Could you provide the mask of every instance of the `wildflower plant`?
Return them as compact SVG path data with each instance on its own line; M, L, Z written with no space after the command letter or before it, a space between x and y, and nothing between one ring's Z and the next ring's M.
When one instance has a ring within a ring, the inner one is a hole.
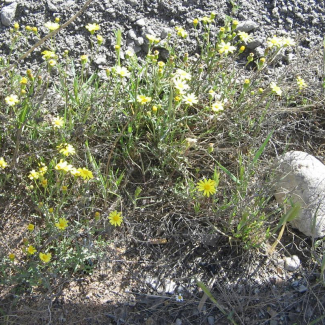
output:
M278 112L274 108L288 98L285 77L273 78L271 83L265 81L264 70L275 62L276 55L297 44L289 38L273 36L268 38L263 56L251 55L244 46L253 39L248 33L236 31L238 22L227 16L222 26L217 26L214 13L193 20L193 27L185 29L179 25L166 39L161 40L155 35L146 35L147 57L141 59L131 50L124 51L122 31L116 32L116 43L112 44L116 60L109 65L101 76L92 67L93 56L105 40L99 33L100 25L91 23L86 25L92 48L79 58L51 47L39 50L44 60L38 71L28 70L24 73L12 70L3 91L2 112L7 125L0 127L0 181L8 201L21 183L17 198L25 197L31 209L25 216L24 236L28 239L21 246L9 247L0 263L0 269L9 270L0 282L28 283L40 287L40 279L48 279L48 288L58 277L89 270L89 260L94 268L104 253L98 246L112 242L111 232L106 228L115 229L114 234L122 236L121 229L129 231L132 227L142 229L133 233L143 233L147 223L164 222L163 218L143 218L157 210L175 211L175 206L186 209L184 215L195 216L196 228L212 233L220 226L228 236L243 241L247 247L259 245L270 234L267 210L269 199L267 190L260 190L256 184L259 162L270 140L268 120ZM309 84L295 73L293 101L299 102ZM184 48L174 47L181 41L195 41L200 51L194 54ZM168 216L168 228L187 226L189 221L182 217L176 222ZM45 25L49 31L59 28L59 20ZM161 59L162 47L168 49L169 57ZM24 33L30 33L33 29L25 27ZM63 102L57 105L57 97ZM9 277L12 271L17 277ZM184 299L178 294L178 301Z

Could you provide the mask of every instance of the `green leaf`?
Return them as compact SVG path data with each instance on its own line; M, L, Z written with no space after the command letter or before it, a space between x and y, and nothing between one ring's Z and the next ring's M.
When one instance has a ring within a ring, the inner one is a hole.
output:
M228 170L218 162L217 161L218 166L231 178L235 183L236 181L236 184L240 184L240 183L239 179Z
M270 139L273 134L274 130L267 136L267 137L265 141L264 141L262 145L255 154L253 161L253 165L255 165L257 161L263 152Z

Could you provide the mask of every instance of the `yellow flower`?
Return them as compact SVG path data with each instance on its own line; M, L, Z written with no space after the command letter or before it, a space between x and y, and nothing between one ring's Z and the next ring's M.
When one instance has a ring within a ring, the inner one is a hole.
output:
M123 216L122 218L121 212L117 212L116 210L110 213L108 218L111 225L116 226L120 226L123 220Z
M60 17L55 17L55 22L58 23L60 22Z
M175 75L174 73L174 78L179 78L183 80L191 80L191 74L181 69L177 69Z
M245 79L244 82L245 85L249 85L250 84L250 80L249 79Z
M198 19L194 19L193 22L194 27L196 27L199 22L199 20Z
M36 250L34 246L30 245L27 249L27 252L31 255L35 254Z
M302 90L302 89L307 87L307 85L305 81L299 76L297 78L297 84L300 90Z
M159 43L160 39L156 38L156 36L154 35L147 34L146 37L149 41L150 44L155 43Z
M78 177L76 176L81 176L80 171L78 170L74 167L73 166L70 170L70 172L72 175Z
M47 179L43 179L41 180L41 184L45 189L47 187L48 183Z
M277 94L279 96L283 95L282 94L282 91L279 86L278 86L273 82L271 82L270 87L272 91L273 92Z
M154 105L152 108L152 110L153 112L157 112L158 108L158 107Z
M54 209L54 207L53 209L52 207L48 209L49 214L50 213L53 213Z
M44 262L46 263L50 262L52 255L51 253L46 253L48 254L42 253L40 251L39 255L40 259Z
M244 41L242 42L246 43L252 40L252 36L245 32L238 32L238 35L241 41Z
M275 35L274 34L273 38L268 38L267 42L267 46L270 48L277 47L281 47L282 45L282 39L278 37Z
M64 143L66 144L62 144L56 147L61 150L58 151L63 154L65 156L74 155L76 152L73 146L69 144L68 144Z
M8 165L2 156L0 159L0 167L1 169L5 169Z
M214 20L209 17L205 17L207 16L200 18L200 21L204 22L202 23L205 24L209 24L213 22L213 21Z
M68 187L67 186L63 186L62 185L61 190L63 193L67 192Z
M64 119L61 117L57 117L53 119L52 124L54 128L61 128L64 124Z
M166 65L165 64L163 61L159 61L158 64L159 67L162 68Z
M290 38L282 38L281 41L281 45L285 47L292 46L296 45L295 44L294 40Z
M99 30L100 28L101 27L97 24L96 23L92 24L88 24L84 27L92 34L94 34L94 32Z
M18 102L19 104L19 100L17 95L16 95L13 94L9 96L5 98L5 102L10 106L15 106Z
M33 231L35 227L33 224L28 224L27 228L29 231Z
M40 167L38 173L42 176L46 173L48 169L47 166L44 165L44 163L39 164L43 167Z
M26 77L22 77L20 81L20 84L25 85L28 83L28 79Z
M55 167L56 170L68 172L69 170L70 172L73 167L73 166L69 164L65 161L64 161L61 159L60 161Z
M40 178L38 177L42 176L38 173L40 172L36 172L35 170L32 170L29 175L28 177L32 180L35 180Z
M48 22L43 25L51 31L57 30L60 26L58 23L54 22L55 23L51 22Z
M103 38L102 36L98 34L97 37L97 41L98 45L101 45L102 44L104 39Z
M188 33L181 27L176 26L175 28L177 32L177 34L179 37L186 38L188 35Z
M15 258L15 254L11 253L8 255L8 256L11 261L14 261Z
M216 103L213 103L211 107L212 111L217 112L224 110L224 108L222 102L218 101L214 102Z
M76 170L80 173L79 176L80 176L84 179L86 180L94 178L93 177L93 175L91 171L85 168L79 168Z
M17 30L18 30L20 26L19 25L17 22L14 24L14 29Z
M37 28L38 27L32 27L31 29L36 35L38 30Z
M130 72L126 69L128 68L117 66L115 69L115 73L121 77L126 77L130 76Z
M194 93L190 93L192 94L185 95L183 98L183 102L188 105L191 106L198 103L198 100Z
M88 59L88 56L86 55L81 55L80 57L82 65L83 64L87 63Z
M101 215L100 212L97 211L97 213L96 211L94 215L95 219L95 220L99 220Z
M43 54L43 59L48 60L53 59L57 59L57 55L54 53L56 52L45 50L42 52L40 53Z
M229 41L228 43L223 42L225 41L220 41L222 42L219 45L219 53L222 54L223 54L223 53L227 55L228 53L232 53L237 49L235 48L237 47L230 45Z
M174 78L173 80L175 88L179 91L180 94L184 94L185 92L189 87L184 80L178 77L179 78Z
M141 104L142 105L143 105L151 101L152 99L151 97L147 97L143 95L137 95L137 102Z
M197 183L197 190L203 192L203 195L208 197L216 192L216 183L214 180L208 179L209 180L203 179Z
M51 58L48 62L48 64L52 67L56 65L57 63L57 61L52 59Z
M68 221L64 218L59 218L59 222L54 224L56 225L55 226L60 230L65 230L68 226Z

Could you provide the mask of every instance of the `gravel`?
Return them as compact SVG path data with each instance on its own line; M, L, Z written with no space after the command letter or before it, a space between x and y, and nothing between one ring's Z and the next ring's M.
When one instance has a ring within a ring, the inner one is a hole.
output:
M152 32L162 38L166 38L169 32L177 26L182 26L188 31L193 30L192 19L209 16L212 10L216 15L216 28L222 27L226 15L239 20L239 29L250 33L255 40L248 45L249 50L256 50L257 54L262 53L261 44L265 44L267 38L276 34L280 36L286 35L299 40L304 45L300 55L307 55L313 46L321 44L322 38L325 33L325 5L323 1L309 0L307 4L305 0L268 0L238 1L239 6L231 6L227 0L212 1L174 0L144 0L140 1L130 0L94 0L83 15L56 36L57 53L68 49L71 56L78 57L84 53L85 49L89 49L89 32L83 27L89 23L98 23L101 27L100 33L106 40L105 45L101 47L99 54L113 64L115 60L115 53L114 49L115 39L114 31L121 28L124 40L123 49L131 48L136 52L144 55L147 48L145 33ZM26 25L39 27L41 37L46 34L44 23L57 17L61 17L61 22L65 22L77 12L85 2L85 0L48 0L30 1L24 0L10 1L6 0L0 4L1 15L0 36L1 45L0 54L9 54L9 30L14 22L18 22L23 29ZM180 41L180 50L186 45L188 52L195 51L196 47L194 42L189 38ZM40 51L49 46L45 44L42 49L36 50L29 60L35 63L41 61ZM27 46L31 47L35 42L34 38L29 36Z

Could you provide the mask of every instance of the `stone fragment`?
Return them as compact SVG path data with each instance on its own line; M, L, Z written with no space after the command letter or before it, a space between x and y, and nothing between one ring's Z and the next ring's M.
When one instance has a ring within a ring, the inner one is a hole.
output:
M135 24L140 27L144 27L146 24L144 19L140 19L136 21Z
M182 320L178 318L177 318L175 322L175 325L182 325Z
M241 21L237 26L237 29L238 31L249 32L257 28L258 26L258 24L251 20Z
M47 0L47 4L49 11L53 12L57 12L58 10L58 8L51 2L53 1Z
M292 272L298 269L300 265L300 260L298 256L294 255L290 257L286 257L284 260L284 268L288 271Z
M291 151L286 153L278 163L276 172L275 197L278 203L285 204L286 211L289 211L292 205L290 204L299 204L301 208L296 218L290 221L291 225L306 235L315 238L325 236L325 165L313 156L301 151Z
M214 325L215 324L215 320L214 316L209 316L207 320L209 325Z
M2 8L1 13L1 23L5 26L9 26L12 24L15 17L17 6L17 2L14 2L9 5Z
M175 282L172 280L167 279L165 282L165 293L174 294L175 292L176 286L177 286Z

